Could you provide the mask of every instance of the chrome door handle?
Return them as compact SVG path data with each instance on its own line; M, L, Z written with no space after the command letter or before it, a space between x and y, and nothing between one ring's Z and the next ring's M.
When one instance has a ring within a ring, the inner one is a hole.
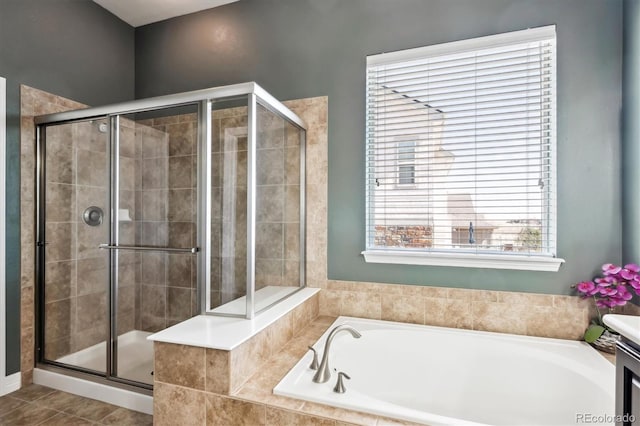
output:
M133 246L119 245L101 244L98 246L100 249L119 250L147 251L175 252L183 252L195 254L199 251L199 247L183 248L155 247L153 246Z

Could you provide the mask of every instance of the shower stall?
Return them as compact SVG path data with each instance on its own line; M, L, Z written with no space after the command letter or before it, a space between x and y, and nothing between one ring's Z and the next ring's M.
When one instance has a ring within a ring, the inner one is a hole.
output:
M246 83L37 117L37 196L37 328L36 357L39 368L52 368L115 384L151 390L153 381L153 347L147 336L199 314L221 315L250 319L305 286L305 126L300 118L255 83Z

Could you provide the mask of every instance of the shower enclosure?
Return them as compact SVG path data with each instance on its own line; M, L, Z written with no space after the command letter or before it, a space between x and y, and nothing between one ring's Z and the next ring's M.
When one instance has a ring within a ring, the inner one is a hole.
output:
M305 286L305 125L295 114L253 82L228 86L37 117L37 336L36 349L39 366L63 368L95 379L150 389L153 382L153 348L146 336L199 314L225 315L250 319Z

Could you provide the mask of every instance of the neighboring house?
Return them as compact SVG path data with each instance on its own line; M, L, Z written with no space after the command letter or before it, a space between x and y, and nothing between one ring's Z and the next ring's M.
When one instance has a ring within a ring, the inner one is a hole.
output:
M470 193L457 189L450 182L449 175L456 162L455 152L446 149L440 136L446 125L446 116L444 112L416 99L384 87L384 112L379 114L375 130L376 144L372 153L368 153L369 167L374 167L375 175L369 214L371 226L375 228L374 245L378 247L429 248L439 249L481 249L503 251L541 251L541 220L514 213L512 217L505 217L505 212L483 213Z

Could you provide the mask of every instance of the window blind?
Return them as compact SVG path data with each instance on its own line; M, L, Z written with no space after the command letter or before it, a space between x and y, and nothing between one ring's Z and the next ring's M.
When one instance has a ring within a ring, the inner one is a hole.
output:
M555 256L556 246L555 143L556 55L555 26L544 27L367 57L366 142L367 250L407 250Z

